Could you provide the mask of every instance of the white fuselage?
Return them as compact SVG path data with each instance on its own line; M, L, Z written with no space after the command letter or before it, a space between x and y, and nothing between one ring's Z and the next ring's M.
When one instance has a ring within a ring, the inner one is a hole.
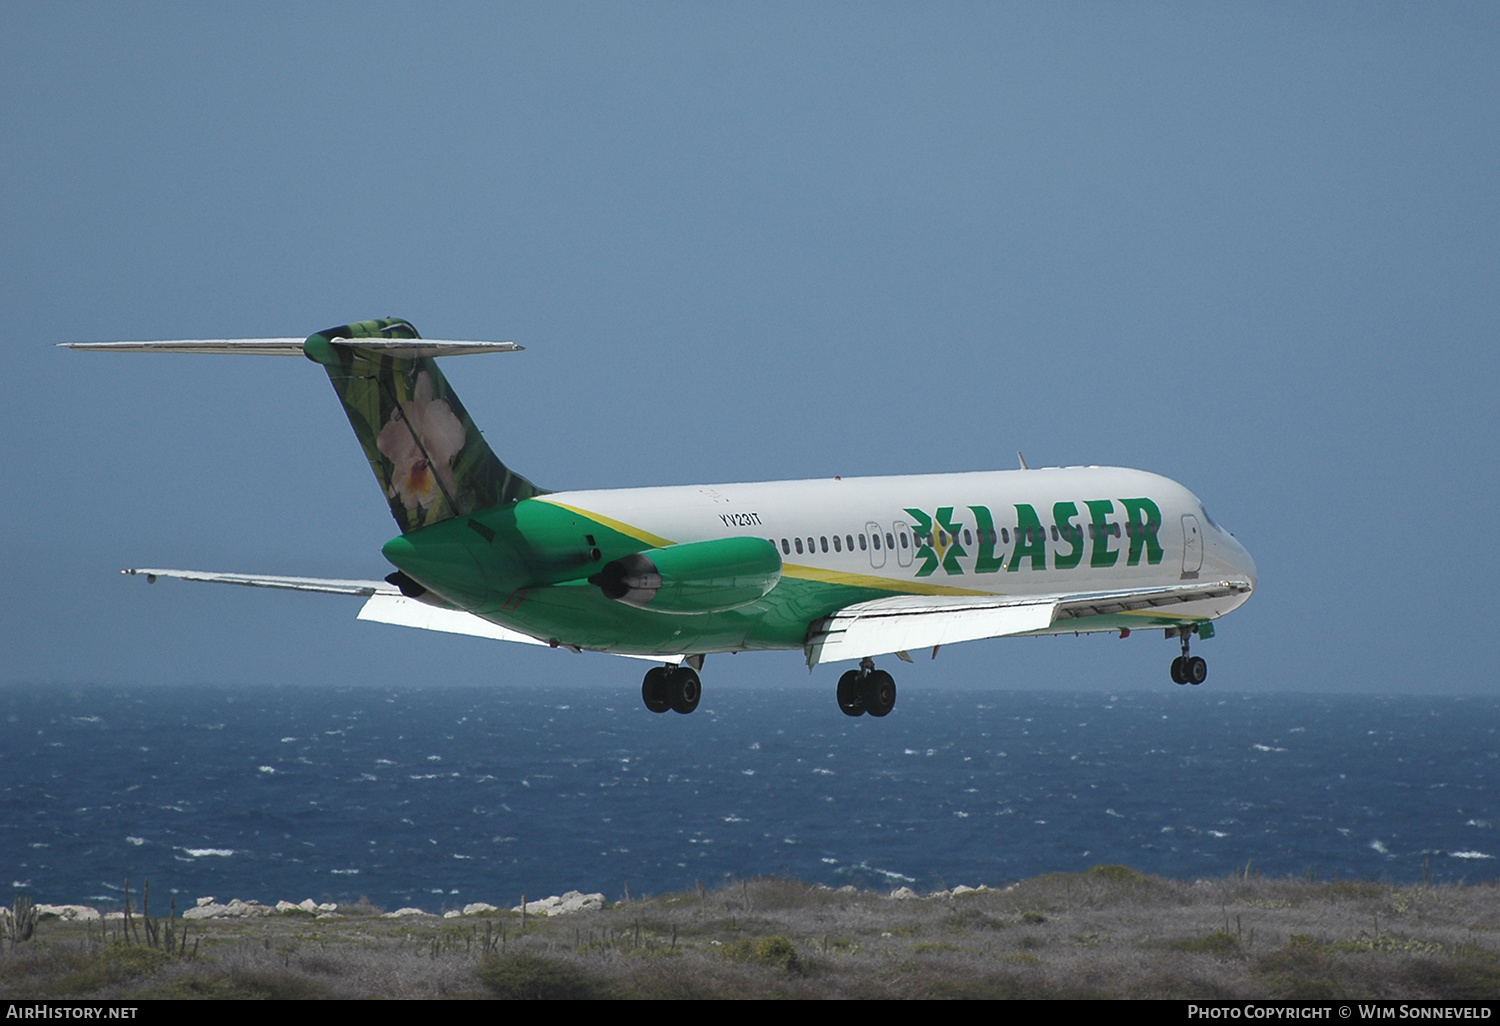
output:
M744 535L769 539L784 553L785 576L920 594L1021 596L1082 593L1176 584L1201 578L1236 578L1254 583L1256 567L1244 547L1209 518L1198 498L1176 482L1158 475L1124 468L1080 467L992 472L748 483L555 493L541 499L614 521L656 546ZM1183 616L1219 617L1249 598L1248 592L1178 609ZM1151 540L1143 537L1151 509L1160 513Z

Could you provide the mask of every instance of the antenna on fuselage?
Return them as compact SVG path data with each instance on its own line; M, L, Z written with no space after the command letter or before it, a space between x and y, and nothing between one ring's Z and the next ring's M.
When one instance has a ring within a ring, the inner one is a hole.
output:
M1018 449L1017 455L1020 466L1020 469L1026 470L1030 469L1022 453Z

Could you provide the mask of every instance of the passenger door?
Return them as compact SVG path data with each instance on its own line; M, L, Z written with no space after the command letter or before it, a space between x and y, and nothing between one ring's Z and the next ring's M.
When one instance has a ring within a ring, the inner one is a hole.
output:
M1182 577L1187 578L1196 577L1202 565L1203 557L1203 546L1199 523L1195 515L1185 514L1181 517L1184 537L1184 544L1182 564Z

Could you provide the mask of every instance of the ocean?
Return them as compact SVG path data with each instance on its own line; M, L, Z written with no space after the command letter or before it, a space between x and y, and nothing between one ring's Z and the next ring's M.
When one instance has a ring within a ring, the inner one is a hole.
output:
M1216 693L1210 688L1115 693L913 689L885 720L841 716L830 686L709 687L696 714L649 714L635 689L497 686L300 686L6 686L0 689L0 871L15 891L42 902L117 905L124 881L152 880L153 911L165 911L166 898L353 901L440 911L477 901L508 905L576 889L617 899L765 875L885 890L991 885L1109 862L1187 879L1239 872L1417 882L1495 879L1500 848L1500 699Z

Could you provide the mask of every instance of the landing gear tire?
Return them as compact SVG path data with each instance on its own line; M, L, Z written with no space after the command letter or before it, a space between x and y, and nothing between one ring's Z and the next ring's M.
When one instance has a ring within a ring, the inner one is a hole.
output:
M698 706L702 692L701 681L698 674L690 666L682 665L670 673L668 680L668 688L670 695L670 708L677 713L685 715L693 712Z
M876 670L869 673L861 683L864 709L871 716L884 717L893 710L896 700L896 687L892 676L884 671Z
M1178 636L1181 640L1181 655L1172 661L1170 673L1173 681L1179 685L1188 684L1195 686L1202 684L1207 678L1207 666L1203 658L1190 655L1189 645L1191 635L1198 632L1198 626L1190 626L1178 627Z
M642 686L642 699L648 710L654 713L664 713L672 707L672 693L669 683L669 670L664 667L654 667L645 674Z
M866 711L862 686L862 679L860 670L850 670L840 677L837 687L837 700L839 707L844 714L851 717L858 717Z

